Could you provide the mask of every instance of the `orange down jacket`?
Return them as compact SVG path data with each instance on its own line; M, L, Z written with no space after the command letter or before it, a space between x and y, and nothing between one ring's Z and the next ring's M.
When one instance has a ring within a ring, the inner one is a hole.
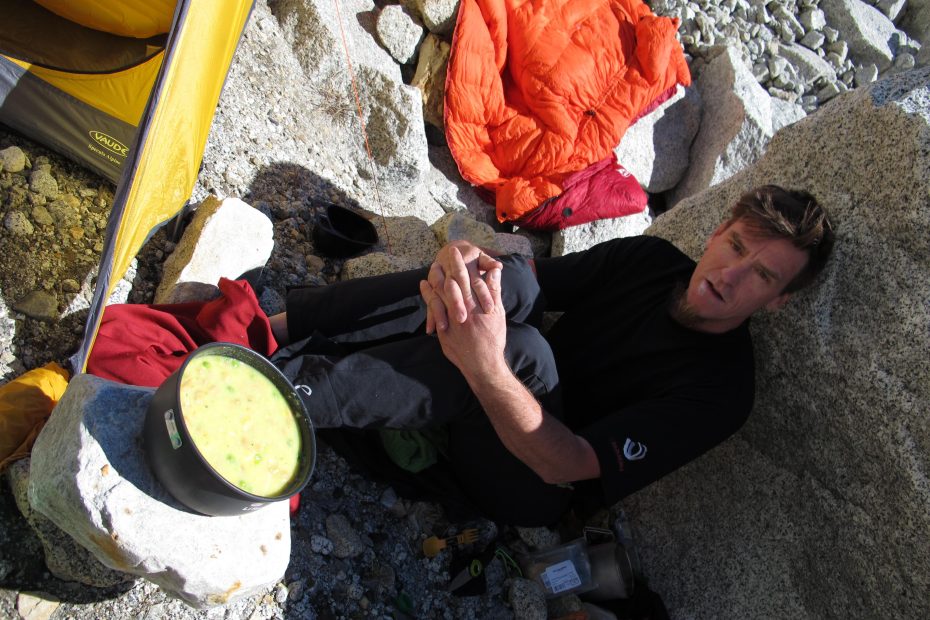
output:
M632 121L673 92L677 84L689 85L692 79L680 45L675 38L679 20L655 16L641 0L461 0L447 74L444 114L446 141L464 179L494 193L499 221L516 220L559 193L567 176L609 156Z

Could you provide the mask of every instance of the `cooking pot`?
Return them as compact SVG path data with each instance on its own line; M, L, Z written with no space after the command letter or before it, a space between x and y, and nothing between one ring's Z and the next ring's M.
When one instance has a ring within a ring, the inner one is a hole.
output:
M271 503L286 500L301 491L308 482L314 467L316 452L314 429L302 401L289 381L271 362L258 353L240 345L229 343L211 343L200 347L190 354L181 367L166 379L156 391L147 410L143 433L147 460L156 477L175 499L194 511L210 516L235 515L259 509ZM297 473L282 493L269 497L259 496L243 490L225 479L206 460L190 436L181 405L180 394L181 379L192 360L205 355L220 355L244 362L264 375L281 392L297 419L301 440L301 451Z

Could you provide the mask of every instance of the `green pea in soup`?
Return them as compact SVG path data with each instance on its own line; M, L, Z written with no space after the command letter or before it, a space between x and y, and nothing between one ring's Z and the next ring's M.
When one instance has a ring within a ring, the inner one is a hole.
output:
M294 413L283 395L266 376L245 362L221 355L202 355L190 360L184 370L180 385L181 410L190 436L205 459L226 480L245 491L263 497L272 497L283 493L296 476L300 462L301 442L300 429Z

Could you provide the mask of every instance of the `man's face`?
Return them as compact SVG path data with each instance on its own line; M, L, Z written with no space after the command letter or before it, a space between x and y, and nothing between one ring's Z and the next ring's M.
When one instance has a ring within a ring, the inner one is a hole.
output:
M738 326L758 309L775 309L786 303L790 295L782 292L787 284L803 269L808 259L807 253L794 247L788 240L762 238L747 229L743 220L722 223L709 239L706 250L698 263L680 304L691 328L712 333L722 333Z

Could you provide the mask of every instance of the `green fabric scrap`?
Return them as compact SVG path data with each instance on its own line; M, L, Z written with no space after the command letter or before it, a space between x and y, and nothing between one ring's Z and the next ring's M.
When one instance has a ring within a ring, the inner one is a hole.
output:
M391 460L402 469L413 473L417 473L435 464L444 453L448 444L448 432L445 427L419 430L380 429L379 433L382 445Z

